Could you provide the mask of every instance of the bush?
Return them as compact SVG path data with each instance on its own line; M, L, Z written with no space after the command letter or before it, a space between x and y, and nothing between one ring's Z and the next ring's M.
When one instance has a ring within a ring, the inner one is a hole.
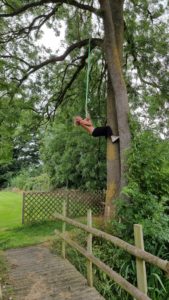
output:
M50 181L49 176L45 173L43 173L40 175L35 176L35 172L32 174L33 172L33 170L22 170L20 174L12 178L10 182L10 186L18 188L22 190L26 190L43 191L49 191L50 187Z
M128 170L126 175L128 183L128 185L123 189L124 199L118 199L116 203L116 212L117 218L112 222L114 233L128 242L133 243L134 241L133 230L133 224L142 224L143 227L145 250L164 259L169 260L169 253L167 249L169 248L169 216L168 211L169 187L169 163L168 159L169 155L169 151L168 142L162 140L149 131L142 131L144 132L135 133L132 142L132 146L128 155ZM152 266L148 266L147 270L148 280L149 294L152 299L162 300L169 298L169 280L161 270ZM133 262L123 255L123 263L130 272L127 272L127 277L133 282L135 279L135 273L133 273L132 263ZM120 253L118 249L116 256L118 261ZM105 247L103 243L103 249Z
M169 184L169 176L168 159L169 155L167 142L161 140L148 131L135 134L130 152L128 155L128 171L127 175L128 185L124 188L123 193L130 201L118 200L117 203L117 211L118 219L115 225L117 231L122 237L126 236L128 238L133 235L133 224L138 223L143 225L145 237L151 238L151 240L155 240L161 243L169 240L169 216L167 213L167 202L169 198L169 192L168 188Z

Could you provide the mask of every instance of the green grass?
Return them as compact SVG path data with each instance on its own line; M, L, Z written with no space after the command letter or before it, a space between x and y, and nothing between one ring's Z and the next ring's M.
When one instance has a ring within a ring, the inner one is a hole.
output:
M21 225L22 215L22 195L18 193L6 191L2 191L0 194L0 249L3 250L11 248L22 247L42 243L54 238L54 229L61 229L61 223L58 221L54 221L44 222L39 224L27 225Z
M22 211L22 195L17 193L5 191L1 191L3 192L0 192L0 230L6 228L12 228L12 227L21 225Z
M50 222L46 222L39 224L27 225L14 228L7 229L3 231L0 231L0 249L5 250L5 249L21 247L37 244L45 242L54 238L54 230L57 229L61 230L61 224L60 222L48 221Z
M14 192L1 191L0 194L0 249L3 250L11 248L15 248L20 247L42 243L52 239L53 240L55 236L53 231L56 229L61 230L61 222L57 220L58 221L49 221L41 223L30 225L21 225L22 213L22 195ZM86 217L84 218L79 218L79 222L86 223ZM67 231L73 228L69 225L67 225ZM96 223L99 222L101 221L99 219ZM93 224L95 221L93 219Z

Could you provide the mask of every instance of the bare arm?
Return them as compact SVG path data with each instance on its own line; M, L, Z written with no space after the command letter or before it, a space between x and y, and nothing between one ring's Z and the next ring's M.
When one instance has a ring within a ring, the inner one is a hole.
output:
M95 129L92 122L90 118L87 118L83 119L79 116L75 117L75 124L80 126L85 129L88 133L92 134L93 130Z

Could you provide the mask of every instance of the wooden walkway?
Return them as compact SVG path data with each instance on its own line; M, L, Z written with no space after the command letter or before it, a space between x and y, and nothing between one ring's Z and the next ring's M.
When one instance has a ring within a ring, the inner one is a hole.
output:
M6 251L6 256L10 265L9 282L12 290L11 299L20 300L55 300L53 299L62 300L105 300L95 289L88 286L85 278L67 261L58 256L54 255L44 246L34 246L20 249L14 249Z

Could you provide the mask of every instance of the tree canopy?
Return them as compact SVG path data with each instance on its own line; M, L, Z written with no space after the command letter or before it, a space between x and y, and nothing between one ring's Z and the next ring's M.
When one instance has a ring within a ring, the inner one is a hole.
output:
M91 116L97 124L103 124L106 120L106 100L107 94L106 87L108 80L108 71L115 98L117 125L117 133L121 136L120 143L121 155L129 143L129 138L125 141L127 135L125 124L128 124L127 111L128 100L123 101L128 94L131 115L135 115L143 127L155 130L157 134L163 133L163 137L167 137L167 101L169 92L168 87L168 42L169 36L167 22L168 18L166 1L147 1L131 0L110 2L106 1L63 1L51 0L47 1L41 0L24 1L16 0L10 1L4 0L0 7L0 68L1 72L0 81L0 116L1 138L0 142L1 164L7 163L12 157L13 150L16 145L18 137L22 135L26 144L36 132L43 135L45 126L53 122L57 125L58 112L63 110L63 116L68 114L64 110L73 107L72 114L79 113L84 115L86 73L89 39L91 44L90 98L88 103ZM65 35L61 47L54 53L49 45L41 45L40 42L46 27L53 29L57 38L64 26ZM116 44L121 68L116 67L115 51L112 57L113 43ZM110 5L110 23L106 23L107 5ZM127 92L122 80L119 86L122 76L126 81ZM113 41L113 35L112 28L114 28L115 35ZM121 119L125 120L122 127ZM66 123L63 118L61 123ZM114 57L114 63L110 60ZM71 114L69 113L69 122Z
M0 7L0 188L11 181L14 187L17 182L19 188L24 189L42 188L46 190L61 187L106 190L105 219L110 219L114 234L133 243L133 223L141 223L144 227L145 249L165 259L168 257L169 223L168 198L169 194L168 186L169 182L168 111L169 87L168 81L169 47L169 13L167 0L57 0L1 0ZM89 41L91 48L91 66L89 80L89 90L88 109L95 125L111 125L114 134L119 135L119 142L114 144L108 139L94 139L73 124L73 116L78 115L85 117L85 99ZM99 240L96 244L99 255L103 255L107 261L133 282L136 278L133 261L127 256ZM150 297L160 299L168 299L168 278L154 268L148 271ZM52 49L48 43L41 43L47 30L55 34L56 51ZM104 288L108 296L112 288L121 300L124 295L110 282L106 281ZM99 287L102 283L103 273L100 276Z

